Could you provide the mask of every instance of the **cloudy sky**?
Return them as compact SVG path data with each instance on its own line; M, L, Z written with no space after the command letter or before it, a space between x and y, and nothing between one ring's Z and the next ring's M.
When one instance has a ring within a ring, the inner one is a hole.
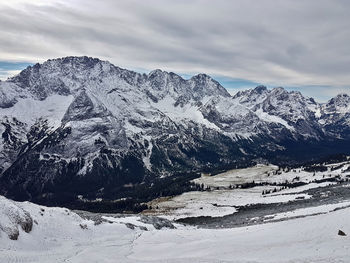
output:
M74 55L87 55L107 60L118 66L143 72L158 68L187 76L202 72L211 75L232 91L253 87L258 84L264 84L270 87L283 86L289 89L299 90L308 95L323 101L341 92L350 92L350 1L346 0L225 0L137 0L13 0L0 2L0 78L4 79L31 64L53 58Z

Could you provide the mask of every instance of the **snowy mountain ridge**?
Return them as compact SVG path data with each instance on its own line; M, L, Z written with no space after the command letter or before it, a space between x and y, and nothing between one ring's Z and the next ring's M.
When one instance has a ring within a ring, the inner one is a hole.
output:
M176 74L158 70L142 74L117 67L107 61L86 57L67 57L59 59L54 59L29 67L16 76L0 83L0 113L1 119L0 132L2 136L0 143L0 183L8 187L0 187L1 193L17 199L47 198L66 185L70 185L69 194L78 191L95 193L109 184L119 191L125 185L138 183L159 176L181 171L201 171L248 164L255 159L262 158L271 161L292 160L304 157L295 155L293 147L308 147L315 144L323 149L325 145L338 143L345 148L350 141L349 116L350 98L346 95L339 95L323 105L294 91L289 92L281 88L268 89L263 86L240 92L232 97L226 89L208 75L200 74L186 80ZM316 155L328 154L329 150L310 149ZM87 184L84 190L77 187Z

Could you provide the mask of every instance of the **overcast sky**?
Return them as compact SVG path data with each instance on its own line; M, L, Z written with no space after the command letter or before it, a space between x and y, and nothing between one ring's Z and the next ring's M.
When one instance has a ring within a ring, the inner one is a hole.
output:
M74 55L87 55L107 60L118 66L143 72L158 68L189 76L203 71L217 79L227 88L234 90L253 87L258 84L264 84L270 87L281 86L302 91L306 95L315 97L323 101L340 92L350 92L350 1L344 0L222 0L140 0L136 1L130 0L13 0L0 2L0 78L3 79L30 64L53 58Z

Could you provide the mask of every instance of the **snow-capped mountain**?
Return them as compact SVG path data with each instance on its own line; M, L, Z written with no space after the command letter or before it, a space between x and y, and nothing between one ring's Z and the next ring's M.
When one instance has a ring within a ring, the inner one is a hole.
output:
M187 80L173 73L155 70L147 74L141 74L117 67L108 62L86 57L67 57L60 59L55 59L29 67L16 76L0 83L0 113L1 119L0 132L2 136L0 142L0 192L15 199L48 200L57 200L57 195L75 197L80 194L105 197L126 188L131 184L141 183L156 177L189 171L199 171L246 165L258 158L276 162L305 160L305 156L319 156L340 151L348 151L350 143L349 117L350 97L344 94L331 99L327 104L320 104L298 92L289 92L280 87L270 90L263 86L240 92L233 97L215 80L204 74L197 75Z

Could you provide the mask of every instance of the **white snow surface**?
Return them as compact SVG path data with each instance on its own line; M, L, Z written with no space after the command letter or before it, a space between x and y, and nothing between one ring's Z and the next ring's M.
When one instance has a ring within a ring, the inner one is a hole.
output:
M349 236L341 237L337 235L338 229L342 229L346 233L350 231L350 208L317 216L281 222L232 229L210 230L205 229L156 232L158 234L146 233L136 240L131 258L145 262L246 262L290 262L347 262L350 251Z
M204 175L197 179L193 180L195 183L213 187L228 187L231 185L249 183L253 181L256 183L268 182L266 183L282 183L286 181L293 182L300 182L311 183L315 180L319 180L327 178L332 178L338 176L341 178L346 178L350 173L349 171L345 172L350 165L349 161L341 163L337 163L328 165L328 170L323 172L318 172L314 173L305 171L304 168L291 169L288 171L284 171L277 166L273 165L259 165L247 168L230 170L226 172L213 176L208 176ZM331 168L335 168L340 165L344 165L337 169L331 170Z
M269 215L265 217L269 219L265 221L277 220L282 219L287 219L295 217L299 217L311 215L322 214L328 213L340 208L346 208L350 207L350 201L346 201L344 202L332 204L328 204L319 206L303 208L287 212L275 214L276 215Z
M196 262L233 262L246 263L250 262L261 263L271 262L275 263L310 262L347 262L350 253L349 236L337 236L338 229L350 234L350 208L329 212L315 216L284 221L230 229L201 229L176 225L177 229L168 229L156 230L148 225L140 222L137 215L129 217L120 218L106 217L109 221L96 226L92 221L83 219L68 209L62 208L48 208L27 202L21 203L0 198L1 205L13 207L27 211L35 221L32 231L28 233L21 231L18 240L10 240L1 231L0 240L0 263L21 262L35 262L39 263L58 262L72 262L76 263L95 262L103 263L108 262L179 262L183 263ZM148 227L148 232L137 228L133 230L126 227L125 222ZM330 208L325 206L317 209L325 211ZM5 222L3 215L0 222Z
M272 190L275 187L255 187L253 188L245 189L225 190L203 191L205 192L198 191L188 192L178 196L171 198L168 200L156 200L149 203L153 207L158 207L154 213L156 215L170 219L176 219L188 217L198 217L203 216L220 217L238 212L235 207L253 204L257 204L276 203L292 201L298 198L306 199L312 197L306 194L302 194L270 195L263 196L261 191L268 189Z
M178 106L174 106L175 101L171 96L167 96L161 100L156 103L152 103L152 106L156 108L168 116L171 120L176 121L193 121L200 124L212 129L217 130L221 130L215 124L211 122L204 118L203 114L199 111L199 107L195 106L195 102L191 101L183 107ZM202 99L206 102L207 97Z
M28 98L20 99L13 107L2 109L0 111L0 118L9 117L14 117L20 121L29 125L33 125L38 119L48 120L48 124L53 128L57 128L61 125L61 121L66 111L73 100L73 95L63 96L54 94L41 101L32 98Z
M269 122L282 124L284 126L288 129L290 130L294 130L294 127L290 126L285 120L280 117L268 114L268 113L263 111L262 109L258 109L255 113L258 117L264 121Z

